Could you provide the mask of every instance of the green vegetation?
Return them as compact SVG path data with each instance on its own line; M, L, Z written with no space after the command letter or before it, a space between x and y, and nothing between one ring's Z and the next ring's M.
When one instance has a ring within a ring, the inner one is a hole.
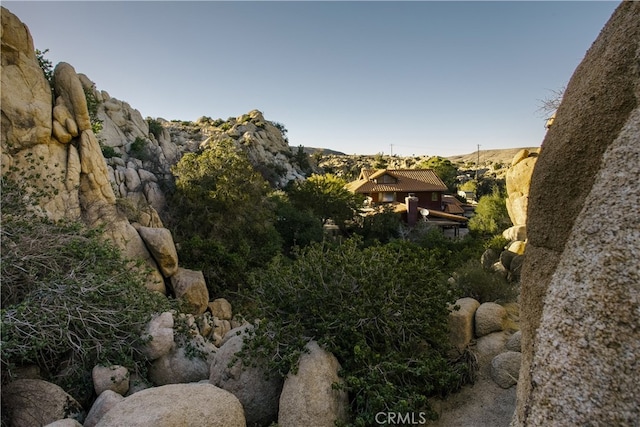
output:
M156 139L159 139L160 135L162 134L163 128L160 122L156 120L151 118L147 118L147 122L149 127L149 132L154 135Z
M49 59L45 58L45 54L49 52L49 48L42 51L36 48L35 52L36 58L40 67L43 71L45 78L50 85L53 92L53 83L54 79L53 70L53 64Z
M481 303L488 302L497 302L502 304L515 301L518 293L517 287L513 284L508 282L503 276L495 272L483 269L477 259L470 259L462 266L457 269L454 275L456 286L461 295L474 298Z
M101 152L102 150L103 157L108 158L116 157L120 157L120 155L113 147L107 146L100 144Z
M415 244L401 241L361 248L359 239L349 239L337 247L316 243L296 252L294 261L278 256L264 272L254 275L248 287L242 291L247 307L252 309L251 316L263 319L243 349L246 362L267 360L267 372L284 375L294 368L307 340L314 339L338 358L350 397L354 426L375 425L375 413L382 411L404 412L424 410L433 416L426 398L436 395L443 395L456 389L467 369L465 365L456 365L446 357L448 347L447 328L448 306L455 298L431 253Z
M426 168L431 169L434 171L447 187L450 192L455 193L457 190L457 169L453 163L449 160L438 156L436 156L428 159L428 160L420 162L417 166L417 168Z
M92 131L96 135L102 131L103 125L103 121L98 118L98 107L99 103L91 89L83 88L84 90L86 100L89 114Z
M300 209L308 209L317 217L321 224L325 224L327 220L332 219L337 226L344 230L346 221L352 220L358 208L362 206L363 200L361 196L352 193L345 188L346 182L342 179L334 175L328 174L322 175L313 175L303 181L292 182L286 189L292 204Z
M281 239L273 224L275 217L273 209L267 197L269 190L267 183L254 169L243 151L237 148L231 140L225 140L199 153L187 153L172 169L176 179L176 189L169 196L169 223L180 248L179 255L181 263L186 267L203 270L213 296L224 290L233 290L244 281L249 271L267 263L282 248Z
M474 232L487 235L493 235L502 231L508 228L512 225L506 208L505 195L496 188L491 194L480 197L476 208L474 217L469 220L469 229Z
M134 157L143 160L147 158L148 154L146 150L147 145L147 141L143 138L137 136L135 140L131 145L129 150L129 154Z
M124 260L118 250L99 237L100 231L84 229L82 225L72 222L52 222L31 213L26 202L24 189L14 182L2 178L2 215L1 244L2 252L1 361L4 383L10 378L15 368L25 365L37 365L45 379L61 385L68 392L80 400L93 392L90 375L91 369L97 364L120 364L144 376L146 361L138 349L143 342L140 333L153 314L170 309L167 297L147 291L144 285L145 273Z

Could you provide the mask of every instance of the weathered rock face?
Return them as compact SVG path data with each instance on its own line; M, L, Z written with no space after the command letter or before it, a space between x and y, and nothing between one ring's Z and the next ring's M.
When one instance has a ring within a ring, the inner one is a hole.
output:
M546 137L532 177L527 226L529 242L522 274L521 315L523 360L518 387L518 406L512 425L546 425L560 421L568 425L633 425L640 417L636 385L640 380L640 365L636 356L640 353L640 281L638 275L640 268L640 219L636 213L640 204L640 191L636 183L640 168L640 2L622 2L571 78L555 120Z
M514 225L524 225L526 221L527 210L531 180L531 176L537 159L537 153L531 153L527 150L523 148L514 158L511 166L508 170L505 177L506 183L507 198L506 203L508 213L511 220Z
M37 144L49 144L52 130L52 104L50 87L36 59L33 41L28 29L18 18L6 9L2 7L2 82L1 86L2 130L2 143L3 155L2 164L6 167L4 155L7 151L14 153Z
M98 141L92 131L86 97L81 79L72 66L65 63L58 64L54 69L55 87L53 105L51 89L35 56L33 42L26 26L14 15L2 7L2 127L1 131L3 172L10 178L25 185L34 194L42 194L37 201L39 210L51 219L81 219L90 227L105 225L106 231L105 236L122 249L129 258L145 260L152 271L148 280L148 287L161 292L165 292L163 280L153 259L136 231L118 210L107 167Z

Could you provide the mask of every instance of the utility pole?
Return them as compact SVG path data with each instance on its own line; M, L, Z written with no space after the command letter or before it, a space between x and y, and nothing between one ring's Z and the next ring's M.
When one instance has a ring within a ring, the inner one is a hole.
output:
M480 144L477 144L477 160L475 176L476 182L478 179L478 173L480 158Z

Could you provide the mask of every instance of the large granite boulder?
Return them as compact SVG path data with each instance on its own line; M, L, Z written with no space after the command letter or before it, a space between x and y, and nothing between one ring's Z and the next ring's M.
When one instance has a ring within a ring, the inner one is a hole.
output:
M1 11L2 41L1 54L2 76L1 84L2 136L3 166L6 167L4 155L7 151L14 152L40 144L49 144L52 131L52 96L50 87L36 59L33 40L27 27L13 14L2 6Z
M45 425L64 418L72 418L82 421L85 414L80 404L60 387L54 384L39 379L21 379L2 386L2 406L3 420L6 419L12 427L30 427L38 425Z
M338 375L341 366L335 356L319 347L315 341L310 341L306 347L309 352L302 355L299 361L298 372L294 374L289 374L285 380L279 401L278 426L285 427L312 426L317 427L333 427L337 421L346 422L349 402L346 390L337 390L333 384L344 384L343 380Z
M640 417L637 388L640 378L640 330L638 326L640 298L640 258L637 251L640 246L640 188L636 183L640 168L640 2L622 2L589 50L569 82L554 123L547 133L532 177L527 224L528 244L521 285L521 319L523 360L518 385L518 405L512 424L516 426L561 425L635 425Z
M246 427L242 405L232 394L210 384L198 383L190 384L174 384L151 388L135 393L118 403L102 417L96 427L185 427Z
M277 420L280 394L283 386L283 381L279 376L272 374L267 378L265 370L257 366L244 366L241 360L237 360L237 354L242 349L245 333L238 334L228 333L229 338L219 349L213 358L210 369L210 383L234 394L240 401L244 407L246 420L248 424L268 425Z

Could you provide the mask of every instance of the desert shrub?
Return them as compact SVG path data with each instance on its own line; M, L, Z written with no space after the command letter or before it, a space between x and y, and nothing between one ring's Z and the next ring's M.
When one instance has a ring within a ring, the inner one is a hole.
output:
M381 211L373 215L357 218L357 226L352 231L362 236L366 245L371 244L374 242L387 243L399 236L399 231L401 227L401 219L400 214L394 212L392 206L384 206Z
M147 148L147 141L141 137L137 137L131 145L129 150L129 154L135 158L142 159L147 157L146 146Z
M160 122L156 120L151 118L147 118L147 122L149 127L149 132L154 135L156 139L158 139L162 133L163 129L163 128Z
M474 298L482 303L487 302L492 302L505 303L515 301L518 294L517 288L514 284L510 283L500 274L496 272L484 269L478 260L470 260L456 271L453 276L454 277L456 286L461 296Z
M92 90L87 88L83 88L87 104L91 127L94 134L96 135L102 131L103 127L103 121L98 118L98 110L99 102L95 96Z
M443 395L456 388L462 375L447 358L446 353L449 348L447 330L448 306L455 298L427 251L407 242L398 242L361 249L361 239L350 239L335 248L325 243L315 243L297 252L294 262L282 257L276 258L264 272L254 275L247 288L243 290L245 309L261 321L245 342L242 355L248 364L264 359L268 372L285 376L291 370L295 371L298 359L306 342L313 338L339 359L351 402L353 426L375 425L375 413L382 411L396 412L419 411L431 412L426 398L435 395Z
M117 153L113 147L102 145L100 145L103 156L103 157L108 158L116 157L120 157L120 155L118 152Z
M36 48L35 52L36 58L40 67L42 70L45 78L52 88L53 86L53 82L54 78L53 71L53 65L51 61L44 56L49 52L49 49L40 50Z
M92 393L90 371L97 364L119 364L144 375L145 361L138 346L144 341L139 334L153 314L169 309L168 300L163 296L149 292L144 286L144 273L123 259L119 251L99 237L99 231L86 229L76 222L52 222L28 213L23 190L15 183L2 178L2 217L1 238L2 252L1 361L4 381L9 379L15 367L32 364L39 366L45 378L58 384L77 398Z
M479 199L474 215L469 221L469 229L473 232L488 235L494 235L510 227L512 224L508 214L506 206L505 195L496 188L492 193L484 195Z

